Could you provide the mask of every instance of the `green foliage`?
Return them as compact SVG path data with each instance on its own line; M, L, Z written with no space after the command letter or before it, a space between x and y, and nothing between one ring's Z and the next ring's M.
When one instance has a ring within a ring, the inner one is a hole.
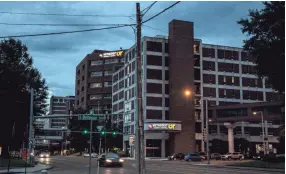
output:
M272 1L270 2L263 2L265 8L259 11L257 10L249 10L249 19L242 19L238 22L242 27L242 32L248 34L249 38L250 39L244 40L244 49L249 52L253 55L257 57L257 66L256 68L260 77L267 77L269 81L273 88L281 92L285 92L285 17L284 19L285 11L285 1Z
M7 154L7 146L12 140L11 134L7 134L7 131L11 133L14 122L15 124L15 138L14 136L11 149L19 149L24 139L24 133L26 130L27 124L29 120L30 106L30 89L34 88L34 115L41 115L46 113L46 101L48 94L47 92L48 88L45 79L43 79L39 70L34 67L32 57L29 55L27 46L23 44L20 40L10 39L0 41L0 104L1 116L2 116L0 124L0 144L3 145L3 155Z

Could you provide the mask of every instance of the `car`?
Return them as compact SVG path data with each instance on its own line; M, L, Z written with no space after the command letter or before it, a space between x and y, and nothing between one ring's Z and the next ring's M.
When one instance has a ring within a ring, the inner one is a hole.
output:
M39 157L42 158L47 158L51 156L46 152L43 152L39 154Z
M231 160L231 157L232 153L228 153L221 156L222 161L223 160Z
M91 153L91 157L94 158L98 158L98 154L94 153ZM83 156L85 157L89 157L89 153L84 153Z
M212 153L211 155L211 159L220 160L222 159L221 154L217 153Z
M183 160L185 155L182 153L174 153L173 155L169 156L168 157L169 160L178 160L176 159L180 160Z
M117 154L113 153L105 153L107 154L103 154L98 157L98 159L99 167L114 166L124 167L123 166L124 160L120 158Z
M197 152L197 154L201 156L204 160L207 160L207 154L204 152Z
M240 160L244 159L244 155L242 153L238 152L235 152L231 154L231 159L236 160Z
M198 153L189 153L187 154L186 154L184 158L186 162L187 161L203 161L203 156L202 158L199 154L198 156Z

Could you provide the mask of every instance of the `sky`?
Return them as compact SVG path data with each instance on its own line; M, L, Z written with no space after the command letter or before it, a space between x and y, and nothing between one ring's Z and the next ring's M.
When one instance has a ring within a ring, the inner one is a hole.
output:
M118 17L121 16L133 16L136 12L136 2L89 2L46 2L0 2L0 36L4 36L45 33L88 29L101 27L95 26L59 26L37 26L25 25L23 26L3 25L3 23L17 24L131 24L136 22L128 17ZM23 43L27 45L30 54L34 60L34 66L39 69L43 76L46 80L49 88L49 94L60 96L74 95L75 91L75 70L77 65L84 57L95 49L110 50L116 50L120 48L127 49L131 47L135 41L135 36L132 27L125 27L125 28L69 34L19 38ZM168 35L168 23L174 19L190 21L194 22L194 30L195 38L202 39L203 43L238 47L242 47L243 41L247 36L241 32L241 26L236 23L239 19L247 17L249 9L259 9L263 8L263 3L258 1L230 2L202 2L191 1L187 2L181 2L161 15L146 23L147 27L143 26L142 31L142 36ZM148 19L175 2L170 2L158 1L146 14L143 19ZM2 12L25 13L41 13L86 15L90 14L103 15L109 15L109 17L87 16L67 16L35 15L13 14L1 13ZM141 10L150 5L153 1L140 2Z

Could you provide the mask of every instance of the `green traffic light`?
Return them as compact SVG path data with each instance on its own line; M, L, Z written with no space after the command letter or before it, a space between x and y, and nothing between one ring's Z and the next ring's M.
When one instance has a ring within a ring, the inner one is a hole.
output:
M103 131L100 133L103 135L106 133Z
M113 135L116 135L116 132L113 132Z
M89 132L86 130L84 130L83 133L86 134Z

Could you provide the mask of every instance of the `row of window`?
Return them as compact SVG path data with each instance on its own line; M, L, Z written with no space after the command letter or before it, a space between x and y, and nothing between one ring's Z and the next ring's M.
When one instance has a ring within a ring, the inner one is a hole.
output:
M243 75L244 74L257 74L257 70L256 70L255 66L247 65L243 65L231 63L228 63L218 62L218 70L216 70L215 66L215 62L209 61L203 61L203 70L217 71L222 72L230 72L239 73L239 66L241 66Z
M96 72L90 72L90 77L99 77L103 76L103 72L102 71L98 71ZM104 71L104 76L109 76L113 74L113 72L111 71Z
M124 91L120 91L119 93L113 95L113 102L115 102L119 100L124 99Z
M90 83L89 86L91 88L97 88L108 87L112 87L112 82L110 81L102 83L100 83L96 82L98 83Z
M98 60L90 61L90 65L92 66L106 64L112 64L120 62L119 61L119 59L107 59L103 60ZM123 58L122 60L124 60Z
M89 96L90 100L101 100L102 98L107 99L111 99L112 95L113 94L102 94L104 95L100 94L93 94L95 95L91 95Z

